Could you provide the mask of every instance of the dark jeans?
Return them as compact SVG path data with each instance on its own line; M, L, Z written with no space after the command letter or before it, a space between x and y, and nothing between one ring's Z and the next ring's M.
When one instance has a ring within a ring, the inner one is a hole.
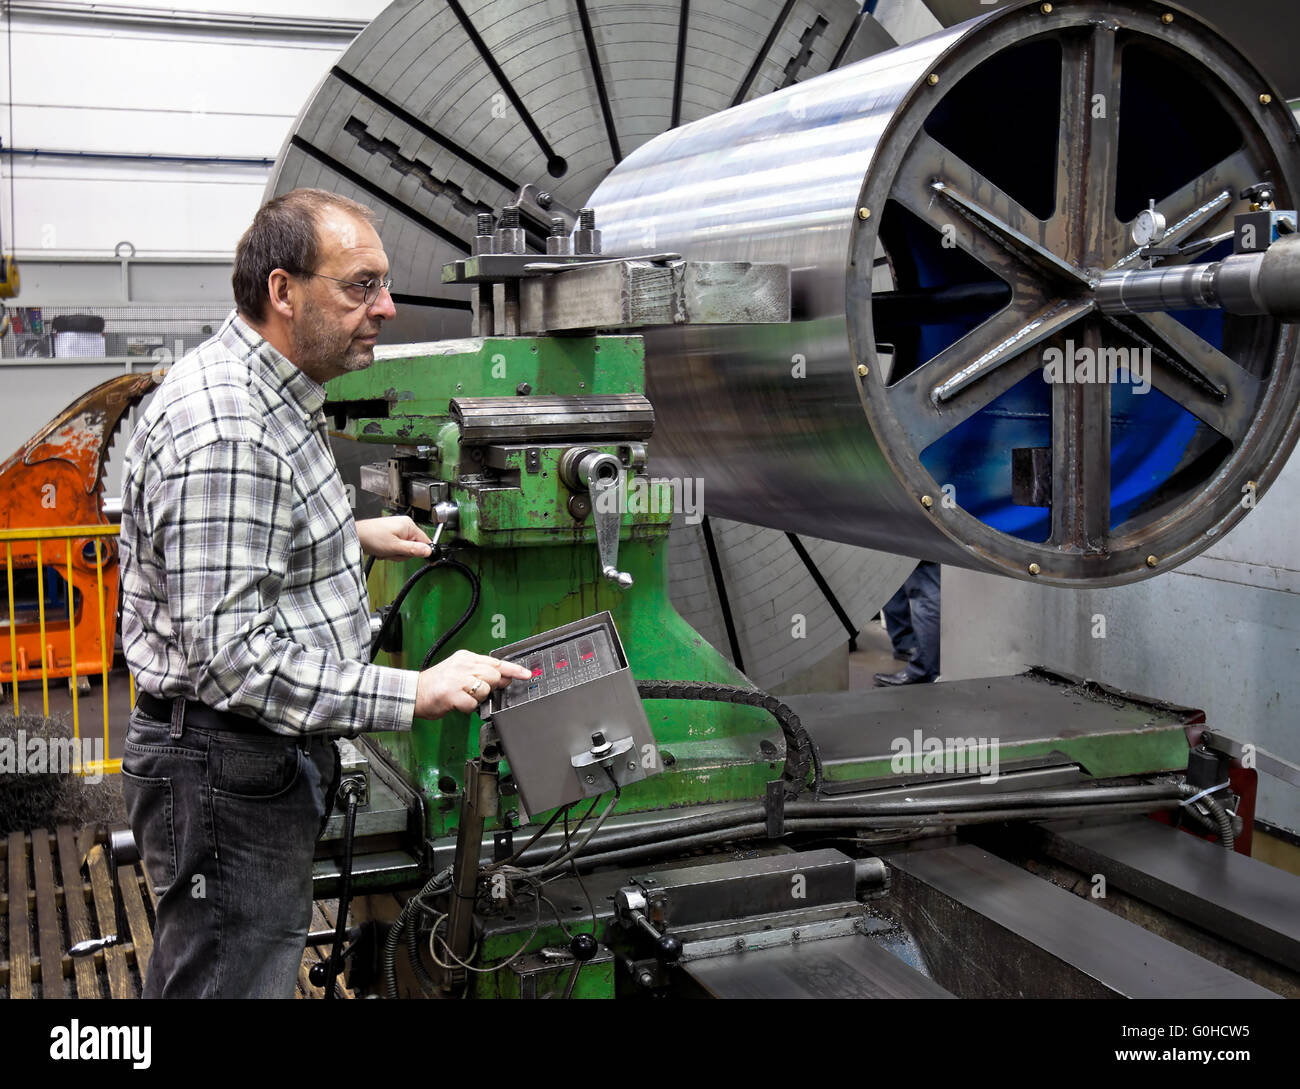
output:
M306 750L293 738L185 727L179 739L171 737L171 726L133 710L122 765L123 793L132 830L158 901L153 953L145 979L144 997L293 997L312 911L312 862L316 840L323 829L336 770L336 746L328 739L313 739Z
M896 654L915 649L915 658L905 666L909 676L932 681L940 673L940 564L922 561L883 609L887 629Z

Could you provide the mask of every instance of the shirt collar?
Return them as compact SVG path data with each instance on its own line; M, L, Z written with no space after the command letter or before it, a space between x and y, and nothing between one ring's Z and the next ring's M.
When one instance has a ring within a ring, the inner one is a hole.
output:
M267 341L241 317L237 311L232 311L218 336L225 345L237 353L261 364L261 368L255 368L262 380L298 407L311 419L321 411L326 399L326 389L300 369Z

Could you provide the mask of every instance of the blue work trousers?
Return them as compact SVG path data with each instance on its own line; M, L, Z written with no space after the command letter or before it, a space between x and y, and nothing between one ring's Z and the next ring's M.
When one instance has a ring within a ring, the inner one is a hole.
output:
M307 743L271 733L249 733L184 726L177 738L170 727L136 709L132 712L122 765L123 793L130 823L149 879L158 898L153 951L144 982L144 997L293 997L312 912L312 864L316 841L324 826L337 769L337 748L330 739L316 738Z
M940 674L940 564L922 561L883 608L887 631L897 655L912 651L916 653L906 667L909 676L928 681L934 680Z

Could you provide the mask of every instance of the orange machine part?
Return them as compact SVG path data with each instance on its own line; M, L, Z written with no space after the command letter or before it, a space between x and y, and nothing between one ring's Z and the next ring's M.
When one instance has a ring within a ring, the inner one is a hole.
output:
M156 387L153 375L126 374L108 380L76 400L0 466L0 529L36 530L47 527L109 525L103 510L103 474L114 435L128 411ZM110 537L72 539L72 585L64 589L77 606L70 626L66 606L46 608L42 642L38 611L30 608L15 616L16 671L9 630L8 572L4 550L0 549L0 586L4 586L5 606L0 618L0 683L40 679L43 661L49 678L73 675L71 647L75 636L77 675L99 674L111 660L115 636L119 579L116 541ZM40 545L42 566L67 584L67 542L54 538ZM10 544L14 577L37 569L37 541L15 541ZM103 575L103 613L100 617L96 550Z

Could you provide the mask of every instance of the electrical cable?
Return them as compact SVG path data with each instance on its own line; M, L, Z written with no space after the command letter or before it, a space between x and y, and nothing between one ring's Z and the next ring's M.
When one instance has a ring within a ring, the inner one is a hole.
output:
M438 652L449 641L467 624L477 609L480 600L481 584L476 574L467 566L448 557L444 557L435 562L434 567L448 567L461 573L468 579L471 589L471 601L458 621L433 644L426 654L420 666L421 670L429 668Z
M505 960L498 963L489 968L479 968L461 959L450 949L445 940L437 937L437 928L448 915L443 914L436 920L430 936L430 953L436 963L446 970L451 970L452 966L442 961L433 949L435 939L440 942L446 955L457 965L465 970L479 974L492 974L507 967L524 954L528 946L534 939L541 925L541 898L539 892L535 892L537 911L533 926L528 936L518 949ZM477 945L475 953L471 955L471 959L477 952Z
M615 784L614 795L591 828L579 843L560 857L552 860L535 869L522 871L523 875L538 879L560 868L571 859L579 855L612 812L621 797L621 788Z
M511 865L516 861L544 835L552 827L562 814L567 814L568 807L561 809L556 809L544 825L520 848L507 858L491 864L487 867L489 871L499 867Z
M591 914L591 923L590 936L595 942L598 925L598 918L594 903L587 886L578 870L575 860L570 859L568 865L573 877L577 882L587 902L588 908ZM561 997L566 1000L571 998L580 974L583 961L575 959L575 966L568 979ZM565 928L566 935L569 933Z
M570 840L570 835L568 827L568 816L574 802L564 808L563 813L565 820L565 836L562 845L549 857L539 865L548 865L569 850ZM581 817L572 834L577 835L583 826L594 811L602 795L597 795L593 800L586 813Z
M419 954L419 933L422 923L422 917L426 912L437 916L437 912L421 904L418 909L417 915L406 929L406 946L408 963L423 993L432 994L436 992L438 984L426 970Z
M1235 836L1231 818L1221 803L1210 795L1199 797L1199 805L1204 807L1207 813L1200 813L1196 806L1187 806L1187 810L1193 814L1201 824L1211 832L1218 834L1221 846L1231 852L1235 847Z
M448 866L431 877L417 894L410 898L403 907L398 917L390 927L385 939L382 962L386 998L397 999L396 968L396 956L398 945L415 909L427 910L422 902L424 897L450 888L452 869Z
M335 983L343 960L343 950L348 912L350 907L354 837L359 797L354 788L347 791L344 827L344 850L335 934L331 952L327 964L324 997L327 1001L334 998Z
M480 598L480 581L470 568L460 562L441 555L438 559L430 561L407 578L388 607L379 630L372 639L370 650L370 660L374 662L398 617L401 605L420 580L433 571L443 568L454 569L468 577L471 587L471 600L469 606L456 623L433 644L425 656L420 669L428 669L440 649L466 625L477 609Z
M372 639L369 657L373 663L399 614L400 607L406 597L420 580L438 567L438 561L430 561L420 568L407 578L389 606L379 630Z

